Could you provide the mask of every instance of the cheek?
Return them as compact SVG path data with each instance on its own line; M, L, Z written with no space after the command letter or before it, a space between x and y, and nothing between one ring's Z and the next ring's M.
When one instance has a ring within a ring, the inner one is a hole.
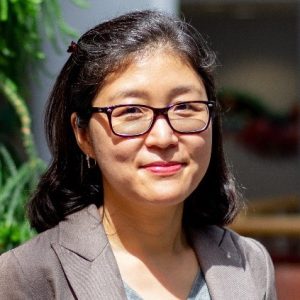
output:
M108 178L114 177L118 177L123 174L127 171L134 165L134 161L140 147L141 142L137 139L126 139L113 135L108 135L105 129L97 128L92 135L92 143L96 159L99 167L104 176Z
M193 141L193 143L191 143L190 152L189 154L192 161L194 165L195 170L198 174L198 180L200 179L201 180L205 174L207 170L210 160L211 156L212 140L211 130L207 130L209 131L204 132L200 135L195 137Z
M212 143L212 133L210 127L209 129L199 134L194 136L194 138L192 135L192 141L190 142L191 146L191 156L195 158L195 160L199 160L204 161L208 159L206 158L210 158Z
M114 145L109 141L103 141L100 145L96 145L94 146L95 152L95 157L101 170L103 171L108 170L115 171L118 166L126 163L131 160L131 156L127 154L132 153L129 151L125 151L119 147Z
M129 156L125 154L131 153L126 149L126 145L127 144L123 145L124 139L120 137L114 135L111 131L107 120L102 115L97 118L91 120L90 128L91 136L91 141L92 147L94 151L95 158L97 161L99 166L108 164L112 162L119 161L121 162L126 160Z
M125 173L129 170L129 164L130 158L124 151L120 151L118 147L111 145L109 141L104 144L103 143L99 146L95 148L95 154L98 166L100 169L104 182L109 182L109 185L120 185L124 179L128 177Z

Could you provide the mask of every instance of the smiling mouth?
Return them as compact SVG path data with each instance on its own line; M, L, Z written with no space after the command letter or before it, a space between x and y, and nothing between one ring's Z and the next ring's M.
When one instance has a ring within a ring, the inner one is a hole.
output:
M159 175L172 175L177 173L183 169L183 168L186 164L178 162L154 162L143 166L143 168L152 173Z

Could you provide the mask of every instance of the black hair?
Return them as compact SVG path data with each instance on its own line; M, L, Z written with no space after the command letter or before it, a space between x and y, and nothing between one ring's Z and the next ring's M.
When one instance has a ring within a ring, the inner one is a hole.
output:
M103 194L101 172L99 168L88 169L83 158L83 154L77 144L70 121L71 113L78 112L80 126L85 126L88 122L90 116L86 113L97 93L104 83L105 78L111 73L121 69L133 58L158 47L167 47L188 62L203 80L209 100L217 102L215 86L212 74L216 58L214 52L210 50L206 42L193 27L176 17L158 11L146 10L132 12L102 23L83 34L81 38L69 48L72 53L60 73L58 77L48 100L45 117L45 125L48 144L53 158L48 169L42 177L35 192L28 205L28 215L32 226L39 232L52 228L68 215L93 203L99 208L103 203ZM194 192L185 200L183 216L183 226L196 228L208 224L225 225L231 222L237 213L239 206L238 194L235 189L235 184L225 162L223 151L220 123L220 114L216 110L212 125L213 136L211 160L206 175Z

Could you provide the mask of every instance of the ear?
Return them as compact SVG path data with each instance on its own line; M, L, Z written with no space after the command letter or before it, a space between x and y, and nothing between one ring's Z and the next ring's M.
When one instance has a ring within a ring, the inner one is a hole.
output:
M76 140L79 147L82 151L84 153L90 157L93 158L95 157L94 152L93 144L92 143L88 126L86 127L80 127L79 124L79 120L77 115L78 114L74 112L71 116L71 123Z

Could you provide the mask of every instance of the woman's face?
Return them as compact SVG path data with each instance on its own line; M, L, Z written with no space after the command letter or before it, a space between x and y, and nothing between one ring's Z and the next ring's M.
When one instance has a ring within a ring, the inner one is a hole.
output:
M94 113L87 129L79 129L75 126L74 117L72 122L77 140L81 149L92 158L96 160L102 174L104 191L104 203L113 202L123 204L166 206L182 204L185 199L189 196L203 178L208 167L211 154L212 132L211 125L206 131L195 134L180 134L173 131L163 116L159 116L149 132L141 136L126 138L117 136L112 133L106 114ZM178 56L162 50L158 50L153 53L135 60L123 71L110 75L91 105L103 107L120 104L143 104L158 108L164 107L177 102L193 100L207 100L207 96L203 82L190 65Z

